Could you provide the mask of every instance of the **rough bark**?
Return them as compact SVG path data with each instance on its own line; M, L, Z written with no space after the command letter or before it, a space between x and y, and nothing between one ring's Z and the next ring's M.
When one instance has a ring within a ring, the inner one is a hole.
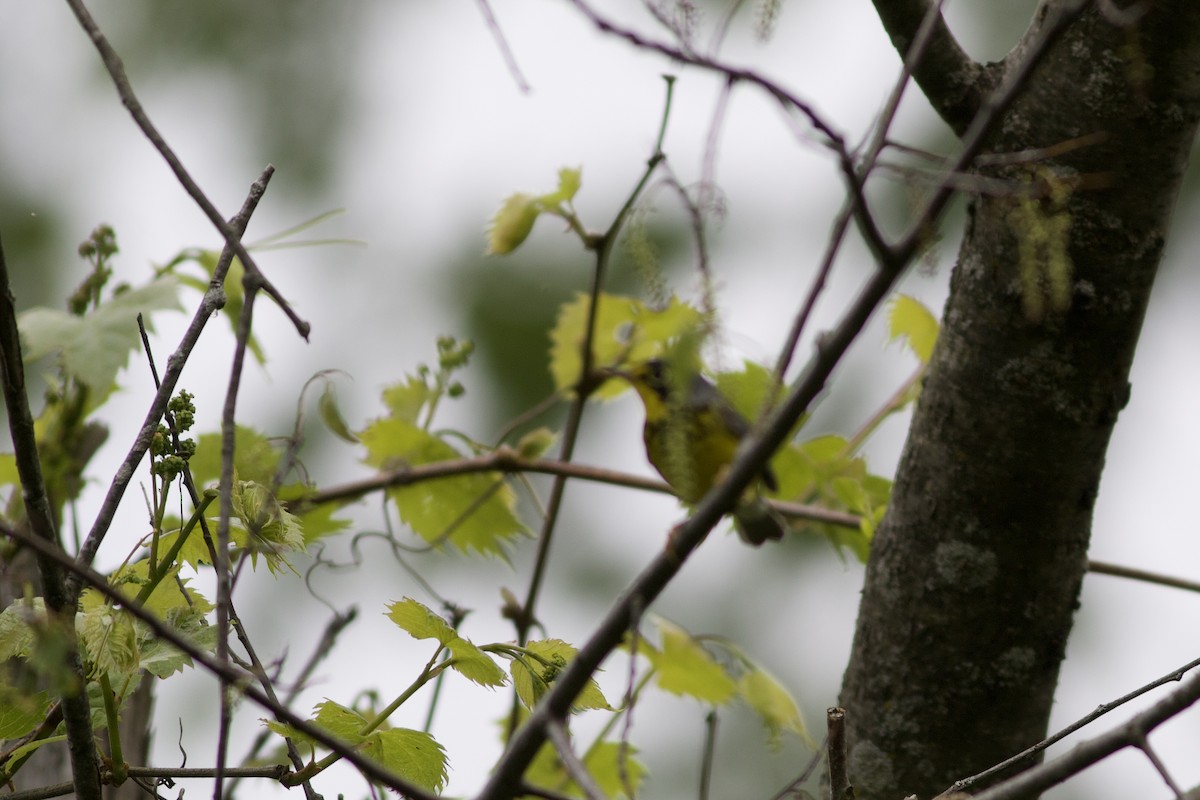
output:
M1031 310L1020 278L1022 246L1038 225L1013 213L1019 202L1015 192L976 197L942 321L943 328L905 446L890 506L874 542L841 703L848 711L851 775L859 798L929 797L1043 738L1085 566L1093 510L1110 433L1129 396L1129 369L1200 113L1200 3L1155 1L1141 20L1121 29L1090 8L1076 21L1034 76L1025 94L1006 117L989 150L995 154L1047 147L1082 136L1103 134L1104 139L1042 163L992 173L1018 188L1028 176L1044 191L1037 205L1046 214L1065 213L1069 222L1070 308ZM1084 182L1055 201L1046 169L1060 177L1085 176ZM1006 69L1022 56L1019 47L1005 64Z

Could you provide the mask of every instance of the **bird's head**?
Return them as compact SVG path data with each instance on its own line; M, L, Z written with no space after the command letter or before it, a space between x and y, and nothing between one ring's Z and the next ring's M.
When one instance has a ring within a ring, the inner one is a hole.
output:
M657 419L667 413L667 409L679 401L682 396L670 365L662 359L655 358L618 367L601 370L600 374L625 380L636 390L646 409L648 418Z

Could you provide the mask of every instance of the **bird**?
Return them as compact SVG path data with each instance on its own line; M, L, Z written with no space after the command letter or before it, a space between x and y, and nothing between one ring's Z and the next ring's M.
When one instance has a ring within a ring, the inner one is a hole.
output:
M726 399L715 386L698 372L676 375L665 360L654 358L635 364L627 369L608 369L607 374L625 379L639 395L645 410L643 437L648 459L681 500L688 504L696 504L722 476L734 458L740 442L750 432L750 424ZM770 491L777 490L777 479L767 465L760 474L758 484L749 488L733 512L735 527L743 541L756 546L782 538L787 527L783 519L771 509L762 495L760 485Z

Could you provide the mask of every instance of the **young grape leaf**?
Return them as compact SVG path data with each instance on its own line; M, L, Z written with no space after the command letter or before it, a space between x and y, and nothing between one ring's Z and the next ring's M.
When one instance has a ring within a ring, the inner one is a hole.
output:
M99 397L105 397L114 385L117 374L127 363L129 355L141 345L137 317L140 312L149 328L151 312L163 310L183 310L178 298L179 281L169 275L153 280L144 286L121 292L82 316L43 307L30 309L18 315L18 325L22 336L25 358L30 362L52 353L57 353L60 366L69 374L88 386Z
M657 683L662 689L677 695L686 695L714 705L720 705L728 702L735 696L737 685L721 665L684 629L662 618L658 618L654 621L660 632L661 649L646 648L638 650L647 656L657 671Z
M896 296L889 304L888 321L890 342L903 339L922 364L928 364L939 332L938 322L931 312L919 301L909 296L901 294Z
M601 293L598 304L593 342L593 365L598 366L612 366L621 363L633 363L662 355L672 341L699 329L704 318L700 311L673 297L665 308L657 311L636 298ZM580 292L574 301L565 304L560 308L556 324L551 333L550 369L556 388L563 391L578 385L582 365L581 354L590 306L590 297ZM627 389L627 384L614 380L601 387L595 395L600 398L615 397Z
M578 649L560 639L533 640L524 647L534 655L513 659L510 666L514 686L521 701L529 708L533 707L562 671L576 655ZM595 680L589 680L588 685L574 700L571 710L597 709L612 710Z
M516 496L503 474L491 472L442 478L390 489L387 494L396 504L402 520L427 542L433 543L445 540L464 551L476 550L484 554L504 555L506 544L513 538L527 532L516 516ZM360 439L368 451L367 463L384 469L407 465L412 466L459 459L461 455L441 438L407 421L395 418L385 418L372 423L360 433Z
M808 734L798 707L788 690L773 676L759 667L754 667L743 674L738 683L738 691L743 700L760 716L767 730L769 741L773 748L778 746L782 732L790 731L801 737L809 747L816 747Z

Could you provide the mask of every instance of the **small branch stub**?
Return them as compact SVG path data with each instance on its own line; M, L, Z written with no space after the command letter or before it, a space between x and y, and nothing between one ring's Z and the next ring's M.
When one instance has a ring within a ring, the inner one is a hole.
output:
M840 707L827 708L827 750L829 770L829 800L853 800L854 793L848 778L845 745L845 710Z

